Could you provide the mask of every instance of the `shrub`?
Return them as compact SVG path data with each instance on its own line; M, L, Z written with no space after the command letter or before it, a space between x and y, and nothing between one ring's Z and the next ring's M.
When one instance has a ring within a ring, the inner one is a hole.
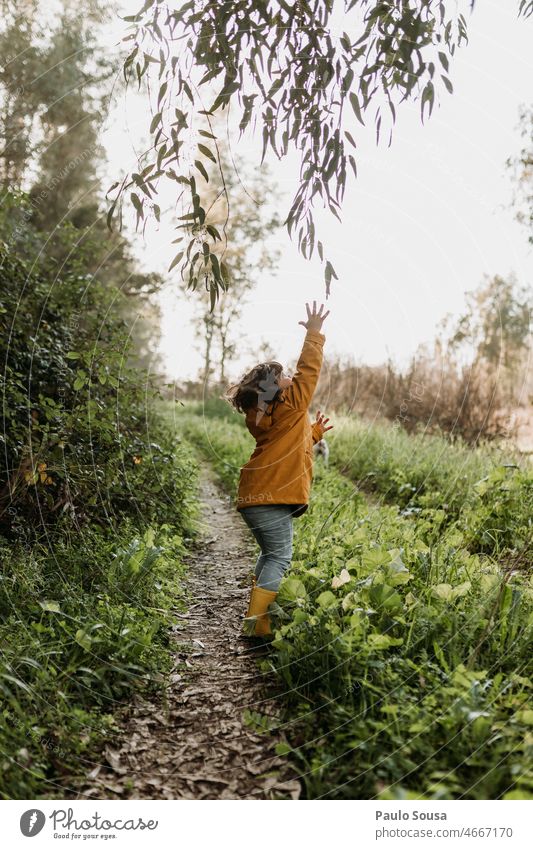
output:
M31 271L24 262L4 248L0 250L0 360L5 378L3 384L3 448L0 460L0 532L13 538L34 533L37 527L69 524L79 529L91 522L110 523L135 510L148 520L161 505L161 493L165 490L169 505L175 503L172 453L148 436L155 421L156 390L147 389L137 369L124 365L131 347L123 320L117 316L117 294L86 275L70 273L60 280L48 276L46 269Z
M78 243L81 233L68 226L56 228L54 238L61 244L62 272L45 250L31 266L23 258L25 250L31 256L36 235L23 214L8 244L0 244L0 360L2 368L2 416L0 474L0 732L3 741L0 762L0 793L3 798L47 798L61 794L61 783L80 772L81 761L114 729L113 710L137 691L163 686L172 660L169 645L170 610L183 606L183 556L194 527L197 465L190 448L179 440L162 416L156 392L141 369L132 365L135 349L127 333L123 295L89 273L91 259ZM0 214L0 233L6 223Z
M394 422L409 433L444 434L453 439L459 438L470 444L513 436L510 411L496 372L481 361L461 368L451 359L444 357L439 358L422 351L412 361L408 369L401 371L391 360L384 366L344 365L336 360L325 365L314 402L318 407L332 411L357 413L368 420L383 419Z

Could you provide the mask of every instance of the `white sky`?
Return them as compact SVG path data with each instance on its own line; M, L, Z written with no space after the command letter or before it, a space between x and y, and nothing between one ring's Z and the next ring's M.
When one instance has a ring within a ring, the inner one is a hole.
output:
M350 129L358 142L358 180L348 179L341 224L317 207L317 230L338 273L328 305L332 312L326 323L326 353L336 353L374 364L391 355L404 364L419 343L433 338L436 325L446 313L462 311L465 291L476 288L485 274L506 276L513 270L521 284L533 284L533 255L526 230L513 220L511 173L504 167L507 157L516 155L524 144L518 132L519 106L533 102L533 19L517 19L518 0L478 0L473 15L467 15L469 44L456 51L448 74L455 88L451 96L442 88L430 119L421 124L419 102L399 106L391 147L387 149L388 131L384 129L377 148L372 120L366 130L354 120ZM283 229L275 239L283 254L277 274L259 280L251 301L245 308L240 332L242 356L232 370L236 374L255 360L254 349L262 339L268 339L280 361L294 362L304 330L296 323L305 316L304 301L324 298L323 273L319 261L305 262ZM152 226L144 241L137 235L137 249L145 268L162 271L169 279L160 297L164 309L161 348L169 375L177 380L196 376L200 365L191 323L193 293L183 294L176 277L165 273L176 246L169 246L169 231L163 225L158 234ZM109 116L104 137L111 175L135 167L135 154L146 137L149 115L146 100L131 95ZM297 185L297 159L293 157L283 162L270 158L274 177L287 196L280 213L285 216ZM260 160L261 140L247 138L233 151L236 159ZM125 1L128 10L137 10L138 2Z

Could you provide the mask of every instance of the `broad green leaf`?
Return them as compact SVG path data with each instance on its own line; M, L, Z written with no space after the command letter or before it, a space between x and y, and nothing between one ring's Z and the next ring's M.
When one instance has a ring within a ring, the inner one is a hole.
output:
M432 587L432 593L434 597L447 601L452 599L453 587L449 584L445 583L441 583Z
M370 633L367 638L368 645L373 649L381 650L386 649L392 646L400 645L404 642L402 638L394 638L384 634Z
M337 604L337 599L335 595L330 591L328 590L321 593L318 597L316 601L317 605L323 608L328 608L333 606Z
M515 719L520 722L527 725L533 726L533 709L526 709L515 712Z
M278 596L280 602L286 601L289 602L293 602L298 599L302 599L306 597L307 593L304 583L300 579L294 578L284 578L280 586Z
M451 596L452 600L454 600L465 595L470 591L471 587L471 581L466 581L454 587L453 587Z
M372 603L377 606L389 610L397 609L403 606L402 598L394 589L393 587L386 584L378 584L371 587L370 594L370 598Z
M387 564L391 558L388 550L384 548L375 548L373 549L369 549L363 552L362 559L362 565L368 569L376 569L380 566Z
M393 555L393 560L387 565L387 581L390 585L395 586L405 584L413 577L404 564L399 553L396 550L390 553Z
M92 641L90 637L87 633L85 629L77 629L75 636L75 641L83 648L88 651L91 649Z

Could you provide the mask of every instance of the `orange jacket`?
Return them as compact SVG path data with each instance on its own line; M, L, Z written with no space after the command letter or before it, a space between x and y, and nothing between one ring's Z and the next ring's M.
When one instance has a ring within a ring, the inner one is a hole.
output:
M312 447L323 436L323 429L316 423L311 426L308 410L319 377L323 356L324 335L316 331L307 331L291 386L284 390L275 402L267 405L265 412L256 407L246 412L246 426L256 441L256 447L250 459L241 469L237 498L237 509L260 504L294 504L302 507L293 514L298 517L307 509L312 479L313 456Z

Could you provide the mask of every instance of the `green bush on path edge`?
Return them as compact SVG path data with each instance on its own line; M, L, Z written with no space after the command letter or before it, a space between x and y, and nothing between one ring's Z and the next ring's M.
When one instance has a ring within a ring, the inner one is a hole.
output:
M165 686L172 663L169 638L172 611L186 609L181 582L184 572L182 562L188 539L192 536L196 504L197 465L188 446L176 442L168 428L159 427L157 458L168 458L159 477L159 492L151 492L153 515L159 501L161 515L169 514L169 499L176 521L159 524L151 514L144 522L137 510L109 527L88 524L79 535L56 534L51 543L35 541L30 547L0 538L1 579L0 583L1 643L0 686L3 698L0 717L1 751L0 792L3 798L59 798L75 789L75 776L87 777L94 765L90 756L117 730L114 715L118 706L128 703L135 692L149 693Z

